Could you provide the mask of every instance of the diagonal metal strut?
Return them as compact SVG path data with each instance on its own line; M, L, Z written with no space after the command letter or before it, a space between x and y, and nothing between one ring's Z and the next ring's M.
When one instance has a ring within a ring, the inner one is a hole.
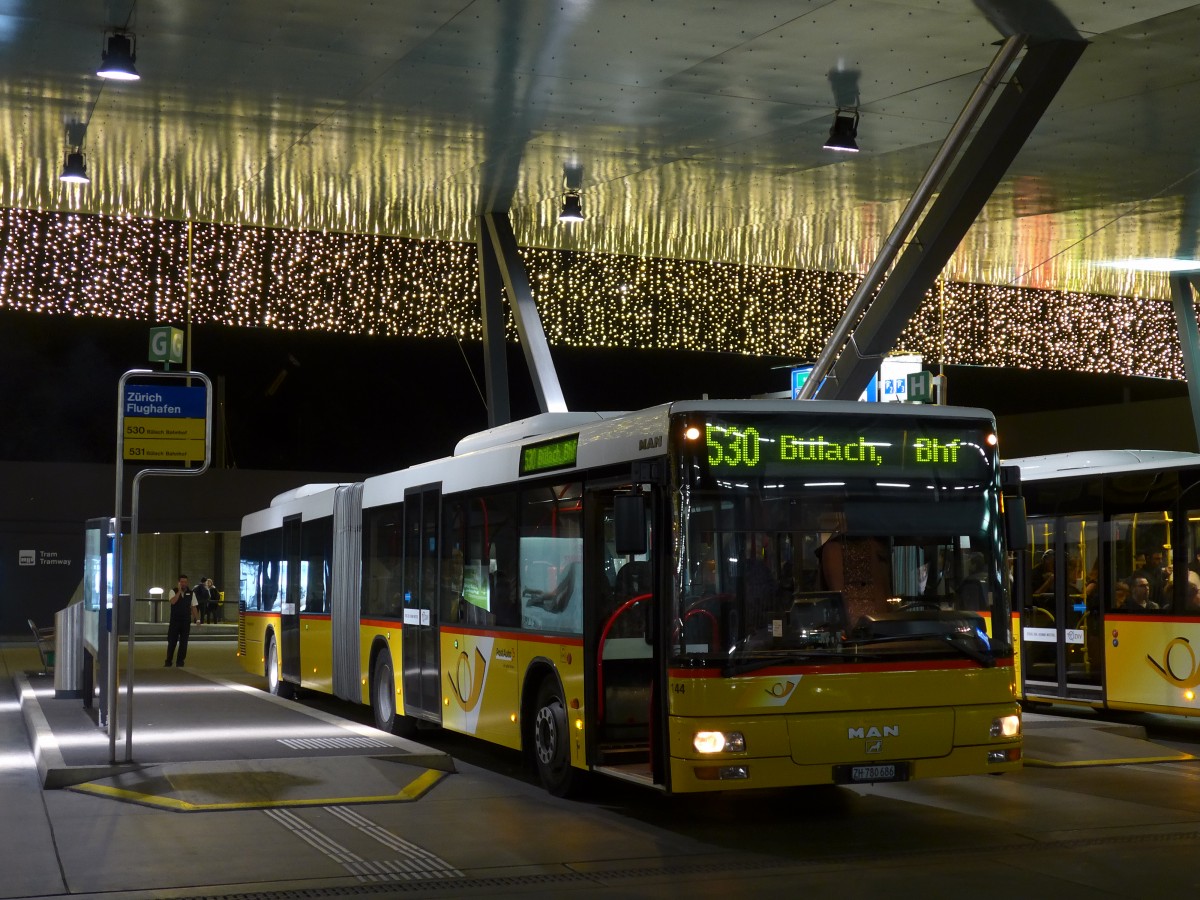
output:
M502 299L498 284L502 282L510 302L520 341L530 373L540 412L566 412L567 407L554 364L507 213L490 211L480 216L478 241L481 295L484 331L485 372L489 422L492 427L512 421L503 329Z
M844 343L831 339L821 357L828 365L825 379L815 368L800 396L804 399L818 395L822 399L855 399L865 389L882 356L894 347L895 342L1013 161L1086 47L1082 39L1054 39L1032 45L949 174L918 229L872 302L864 302L876 285L865 283L861 290L864 300L859 309L849 309L835 335L850 336ZM1015 39L1011 37L1005 44L998 61ZM827 361L842 351L831 365ZM886 270L886 262L876 266Z

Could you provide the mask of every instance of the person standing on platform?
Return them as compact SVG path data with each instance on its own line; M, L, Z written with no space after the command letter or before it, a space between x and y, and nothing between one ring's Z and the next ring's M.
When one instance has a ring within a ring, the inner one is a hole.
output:
M182 667L185 661L191 624L193 619L195 598L186 575L180 575L177 587L170 597L171 610L167 636L167 655L163 666L168 667L173 664L178 667ZM178 655L176 658L176 648L178 644Z
M197 605L197 615L195 619L195 624L202 624L210 621L210 605L213 600L209 586L210 581L202 576L193 590L194 597Z
M222 620L222 610L220 604L220 594L214 585L213 580L210 576L203 581L207 589L209 598L209 615L202 620L212 624L219 624Z

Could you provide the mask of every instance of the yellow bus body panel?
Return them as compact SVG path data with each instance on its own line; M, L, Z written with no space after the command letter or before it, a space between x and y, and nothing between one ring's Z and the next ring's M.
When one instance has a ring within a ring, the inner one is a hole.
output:
M673 671L669 691L672 791L680 792L830 783L835 765L871 765L906 762L911 778L1012 771L1020 767L1021 738L991 737L992 722L1003 716L1019 715L1011 667L930 669L907 671L818 672L801 670L732 678L687 678ZM694 749L694 734L708 730L743 734L745 751L702 754ZM717 780L712 772L723 767L742 767L748 777L732 780ZM989 761L989 752L1007 750L1006 762Z
M521 700L530 667L538 664L548 672L553 670L561 681L572 740L572 760L575 765L585 767L585 730L581 727L585 719L582 643L576 638L544 636L443 627L441 631L441 680L443 726L514 749L521 749ZM529 692L537 691L537 684L530 682Z
M301 617L300 626L300 666L301 686L307 689L332 695L333 689L332 658L332 632L330 615Z
M360 623L360 703L370 706L371 681L373 677L373 660L380 649L386 648L391 656L393 668L395 688L395 709L403 712L402 653L402 624L398 621L392 623L368 620Z
M1002 666L986 669L963 663L962 667L879 671L777 670L734 678L695 676L673 669L668 684L668 725L672 790L679 793L831 783L833 765L907 762L911 778L1012 771L1020 766L1020 738L994 738L988 733L995 718L1018 714L1012 668ZM538 679L552 672L562 684L575 767L586 769L587 720L582 642L575 638L442 627L440 634L442 724L446 728L515 749L521 749L522 692L538 690L530 668L539 667ZM379 647L387 647L394 665L397 709L403 709L401 624L365 621L360 629L361 703L369 704L372 660ZM301 661L304 687L331 694L331 635L327 617L302 622ZM280 630L278 613L245 614L242 625L246 650L240 662L248 673L263 675L266 634ZM697 730L740 731L747 745L742 753L699 754L692 743ZM745 766L749 777L735 782L704 777L705 770L730 765ZM989 750L1018 750L1007 762L988 762Z
M1105 660L1108 703L1111 707L1192 715L1200 714L1200 704L1195 700L1200 687L1200 621L1193 619L1124 616L1107 618L1105 622Z
M244 670L253 675L264 676L265 670L266 636L268 632L278 635L280 625L280 614L276 613L246 613L241 616L239 642L244 644L245 650L240 656L240 662Z

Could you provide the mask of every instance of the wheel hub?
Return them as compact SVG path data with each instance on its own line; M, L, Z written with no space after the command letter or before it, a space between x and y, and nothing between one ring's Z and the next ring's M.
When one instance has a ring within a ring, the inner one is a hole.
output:
M558 727L553 710L548 707L543 707L538 712L535 722L535 747L539 761L543 765L550 765L555 761L559 744L558 735Z

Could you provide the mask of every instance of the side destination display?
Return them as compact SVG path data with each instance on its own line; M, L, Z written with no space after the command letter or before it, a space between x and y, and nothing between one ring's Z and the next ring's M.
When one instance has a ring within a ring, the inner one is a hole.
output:
M132 385L126 384L122 401L123 425L123 458L127 461L169 461L182 462L201 461L205 460L206 408L206 391L204 387L169 386L140 384Z
M578 433L567 436L538 442L522 446L518 475L522 476L572 467L576 465L578 442Z
M859 428L846 429L830 428L827 423L805 430L793 420L786 426L776 426L769 418L756 421L736 422L730 420L706 422L705 447L709 471L826 476L911 476L921 478L969 478L989 476L995 438L989 440L990 432L971 423L949 423L943 428L909 428L899 423L868 422Z

